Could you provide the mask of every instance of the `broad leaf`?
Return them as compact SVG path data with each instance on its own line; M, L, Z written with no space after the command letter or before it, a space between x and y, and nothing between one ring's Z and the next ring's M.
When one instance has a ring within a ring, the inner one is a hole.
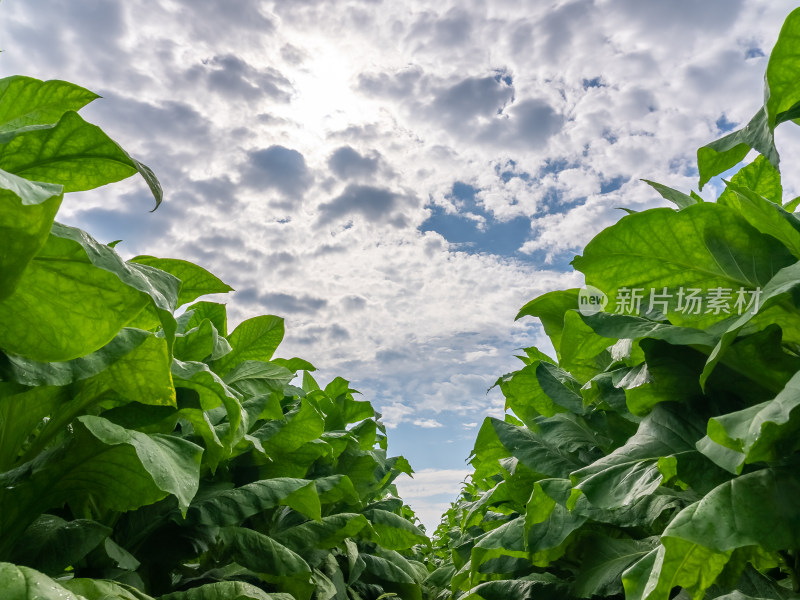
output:
M33 125L50 124L57 122L65 112L78 110L100 96L72 83L56 80L42 81L31 77L19 76L13 76L0 79L0 134L16 129Z
M46 242L55 217L63 198L63 190L61 186L45 183L31 182L0 169L0 203L4 207L0 214L0 293L0 301L13 294L19 280L29 263Z

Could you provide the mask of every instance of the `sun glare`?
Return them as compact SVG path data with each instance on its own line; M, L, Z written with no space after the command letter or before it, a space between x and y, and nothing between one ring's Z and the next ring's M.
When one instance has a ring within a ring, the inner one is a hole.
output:
M299 123L305 131L321 138L325 137L329 132L341 129L355 122L364 122L374 110L365 99L357 94L353 89L354 81L357 71L353 63L344 52L333 46L328 45L314 48L312 56L292 78L296 94L291 104L290 111L286 116Z

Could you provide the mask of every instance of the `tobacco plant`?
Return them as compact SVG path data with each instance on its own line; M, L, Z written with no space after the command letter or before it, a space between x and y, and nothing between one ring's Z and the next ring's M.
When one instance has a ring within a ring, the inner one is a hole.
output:
M68 82L11 77L0 80L0 485L0 597L11 600L149 600L249 600L375 600L386 595L422 600L420 583L428 574L422 558L430 542L391 483L399 474L412 472L404 457L387 458L385 430L370 402L357 400L347 381L338 377L321 389L311 374L315 367L303 360L273 358L285 332L282 318L270 315L250 318L228 333L225 304L197 300L204 295L229 292L231 288L206 270L185 260L140 256L125 262L113 249L80 230L54 221L65 193L98 187L140 173L151 187L158 207L163 195L156 177L98 128L84 121L76 111L98 96Z
M648 181L674 207L632 212L591 240L571 264L585 276L586 288L549 292L524 305L517 318L538 317L553 345L554 357L530 347L520 357L523 367L498 379L508 411L504 419L487 418L481 427L470 459L475 471L434 535L434 571L425 583L431 595L441 600L611 598L646 600L718 598L728 600L800 598L800 280L800 220L794 213L800 198L784 199L773 130L800 117L800 9L788 16L767 64L764 104L747 126L701 148L697 153L700 186L741 162L753 148L760 155L730 178L716 203Z

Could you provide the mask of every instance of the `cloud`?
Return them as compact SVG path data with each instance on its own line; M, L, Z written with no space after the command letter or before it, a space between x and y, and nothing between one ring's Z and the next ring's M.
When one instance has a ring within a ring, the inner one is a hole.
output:
M258 189L275 189L282 193L285 197L293 199L300 199L313 182L313 176L306 163L304 156L296 150L279 145L273 145L263 149L252 150L247 153L248 161L245 166L241 178L241 182L248 187Z
M279 102L286 102L291 98L292 88L289 80L277 70L271 67L255 68L240 57L232 54L214 56L187 70L184 75L188 83L193 84L203 81L210 90L228 98L236 99L253 100L267 97Z
M335 175L341 179L363 178L371 176L376 174L380 168L381 158L379 153L373 152L371 156L364 156L349 146L341 146L334 151L328 160L328 166Z
M256 303L270 314L299 313L307 314L314 313L327 306L328 302L326 299L313 297L308 295L296 295L285 293L259 293L255 288L246 288L236 292L236 300L251 303Z
M408 219L403 212L418 205L418 200L413 197L395 192L389 189L369 185L353 184L348 184L344 191L332 200L319 206L319 225L326 225L346 217L361 216L368 222L386 224L396 227L404 227L408 225Z
M451 494L454 502L459 492L460 485L473 471L465 469L422 469L415 472L412 477L404 475L396 480L397 487L403 490L403 495L412 498L426 498L443 494Z
M407 417L415 412L415 409L405 404L395 401L390 404L381 406L379 409L382 415L382 421L388 429L395 429L400 423L405 422Z
M439 428L443 427L442 423L434 419L416 419L412 422L415 426L427 429L435 428Z
M444 119L449 127L457 127L461 126L477 117L492 117L502 110L514 98L514 88L501 76L485 77L470 77L443 89L438 92L431 108L433 114Z
M537 98L530 98L513 104L503 118L494 119L491 123L483 127L476 136L477 140L507 147L541 149L548 140L560 131L564 123L564 118L547 101Z

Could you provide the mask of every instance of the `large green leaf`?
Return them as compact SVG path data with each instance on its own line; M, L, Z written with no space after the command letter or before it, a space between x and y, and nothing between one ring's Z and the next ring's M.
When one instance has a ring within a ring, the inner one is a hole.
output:
M532 300L522 307L515 318L516 321L524 316L532 316L540 318L545 331L550 338L557 353L560 353L560 345L564 324L564 315L567 310L578 308L578 288L568 290L560 290L546 293Z
M405 550L419 544L429 545L429 540L422 531L405 518L388 511L377 509L365 510L363 514L368 520L375 534L373 541L390 550Z
M119 511L132 510L157 501L171 494L175 496L181 509L185 511L197 490L202 448L172 435L150 435L122 428L100 417L86 415L78 418L73 425L74 437L71 443L40 455L33 461L0 475L0 522L5 536L0 542L0 555L4 554L3 548L15 542L19 534L45 510L69 502L77 508L84 505Z
M222 491L212 496L204 498L201 502L193 504L189 509L187 516L190 522L205 525L227 526L241 524L247 519L263 511L282 505L289 506L310 518L315 519L321 518L320 502L314 482L302 479L274 478L253 482L240 487Z
M726 192L720 197L718 204L732 208L738 212L756 229L781 241L791 252L796 258L800 258L800 221L793 214L788 212L778 203L772 202L746 187L732 183L727 184Z
M730 183L740 188L746 188L773 203L782 205L783 192L780 173L765 156L760 155L752 162L739 170L731 179ZM717 201L724 201L731 193L726 189Z
M278 593L268 593L248 583L236 581L226 581L207 584L184 591L167 594L159 597L159 600L295 600L290 594Z
M311 569L302 557L271 538L254 530L237 527L225 527L220 530L219 538L221 545L221 557L230 559L260 574L265 580L291 588L309 581L311 574Z
M506 410L511 409L524 423L529 424L539 415L551 416L566 409L557 405L545 392L540 385L537 375L537 370L540 364L539 360L534 360L528 365L519 370L501 377L497 382L506 398Z
M329 549L337 546L347 539L356 537L364 531L369 529L370 525L365 516L353 513L340 513L323 517L320 521L308 521L276 534L273 536L277 541L299 553L305 554L314 549Z
M636 433L624 445L610 454L579 470L574 471L571 476L576 488L582 491L592 504L600 508L616 508L632 503L639 497L651 494L659 487L664 479L662 460L684 454L696 453L694 445L702 436L704 422L686 408L665 403L656 406L648 416L643 419Z
M533 598L537 600L562 600L567 597L568 589L566 584L557 580L549 581L544 576L540 579L528 580L523 579L492 581L482 583L473 588L468 596L464 596L464 600L527 600Z
M61 186L45 183L31 182L0 169L0 204L3 208L0 212L0 289L0 300L5 299L13 293L21 276L31 260L46 242L55 217L63 198L63 190Z
M41 125L0 134L0 168L32 181L40 181L63 185L65 192L90 190L141 173L150 187L158 205L163 197L160 185L150 169L133 159L98 127L86 122L75 111L67 111L54 125Z
M141 255L134 258L129 262L147 265L168 272L181 281L180 291L178 297L177 306L181 306L195 300L199 297L207 294L226 293L234 289L203 268L193 263L184 260L168 258L158 258L146 255Z
M730 557L730 553L718 553L701 545L674 538L662 538L662 545L646 555L624 572L622 577L626 600L668 600L673 589L677 586L683 587L694 600L699 600L704 597L705 590L709 588L722 571Z
M282 318L268 315L252 318L240 323L228 337L232 351L212 364L213 369L218 373L223 376L243 361L250 360L268 361L272 356L283 338L284 332L284 323Z
M52 576L60 574L68 567L78 562L112 533L112 529L95 521L84 519L68 521L54 515L43 514L32 523L12 551L11 559L14 563L28 566Z
M784 299L791 294L796 294L800 286L800 262L795 262L776 273L762 289L757 310L748 310L728 323L724 332L709 356L700 379L701 386L705 383L730 346L738 336L740 331L753 321L762 328L771 325L777 316L789 315L788 324L796 326L796 312L793 308L786 309L782 304ZM782 329L787 329L781 320Z
M27 567L21 567L5 562L0 562L0 587L3 591L4 597L8 600L87 600L85 597L72 593L45 575Z
M792 451L796 445L795 438L800 424L800 378L800 372L789 381L784 389L775 399L710 419L708 423L708 440L699 445L698 449L724 468L729 468L736 474L740 474L745 464L764 461L774 461Z
M753 228L731 208L704 202L676 212L670 209L655 209L626 216L594 238L586 247L583 254L572 261L575 268L585 273L587 282L609 295L608 311L644 315L650 307L648 298L653 300L653 307L668 314L672 324L688 324L695 327L707 326L735 314L738 295L742 293L747 300L754 289L764 285L781 269L795 261L787 249L773 238L762 234ZM706 303L690 306L686 298L693 288ZM719 309L709 305L716 289L722 304ZM638 311L633 300L635 290L642 300ZM665 307L656 295L664 294ZM680 307L681 289L686 294Z
M700 174L699 189L702 190L704 186L711 178L724 172L733 167L743 160L752 148L763 155L777 168L779 164L780 158L774 143L774 124L770 126L766 108L762 106L744 128L733 132L698 149L697 154L698 169Z
M769 126L773 128L780 122L783 114L792 109L800 102L800 91L797 86L800 70L800 55L797 50L800 33L800 10L795 9L786 18L770 55L766 71L764 97Z
M534 472L553 477L566 477L572 472L585 466L578 458L552 442L545 439L526 427L521 427L493 418L487 418L479 431L473 452L474 456L472 460L478 479L490 475L499 470L498 459L513 456Z
M0 473L14 466L23 448L34 431L58 405L70 401L69 389L50 386L44 386L29 388L8 383L0 383Z
M47 242L28 266L14 293L0 303L0 347L10 352L40 361L63 361L88 354L110 342L120 329L131 321L147 306L154 306L161 317L164 326L174 332L174 320L171 315L177 296L179 280L163 272L141 265L126 265L112 249L99 243L80 230L55 223Z
M76 578L63 582L64 587L74 593L87 600L153 600L152 597L147 595L135 588L114 581L97 579Z
M50 124L57 122L65 112L78 110L100 96L72 83L58 80L43 81L25 76L13 76L0 79L0 134L16 129L33 125Z
M659 183L645 179L641 180L654 188L663 198L675 203L678 207L680 209L696 204L701 200Z
M685 540L721 553L745 546L760 546L768 551L796 548L800 533L800 515L796 509L796 500L800 495L800 479L793 468L766 468L737 477L717 487L699 501L681 511L664 531L663 537Z
M622 573L632 565L654 549L658 542L658 537L652 537L641 540L625 538L613 538L594 533L581 539L581 544L584 550L584 554L580 569L572 588L574 594L581 598L589 598L595 596L612 596L623 592L622 579Z

